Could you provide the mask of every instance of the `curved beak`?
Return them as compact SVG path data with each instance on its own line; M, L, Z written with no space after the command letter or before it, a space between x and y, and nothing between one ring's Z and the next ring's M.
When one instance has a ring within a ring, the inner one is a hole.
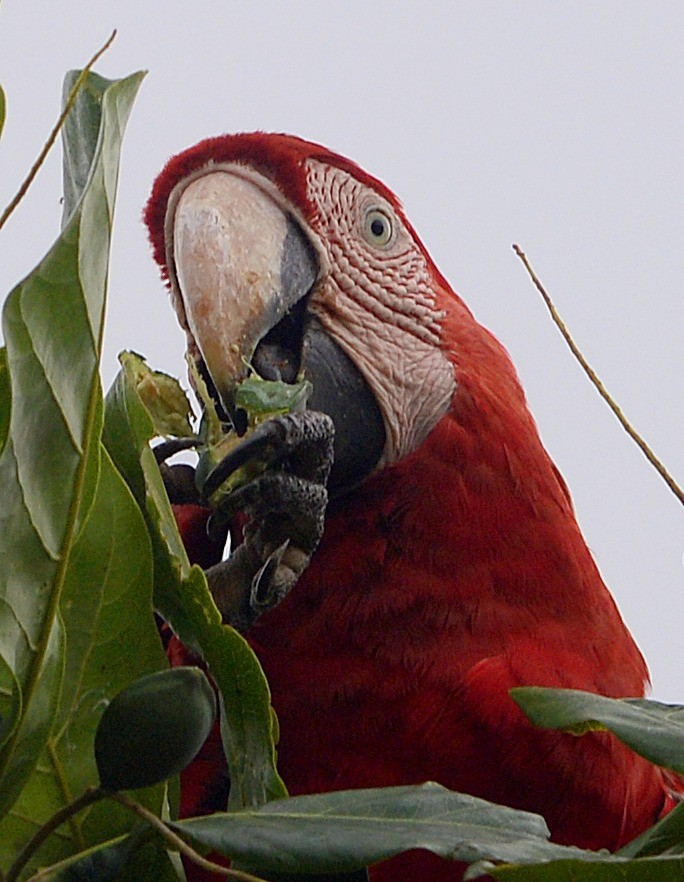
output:
M315 249L302 226L265 185L236 166L204 170L180 183L168 203L165 232L169 273L178 317L188 333L190 354L202 361L226 413L234 414L234 391L252 366L262 378L294 382L301 371L313 384L309 407L330 414L335 425L335 458L328 485L333 493L344 492L362 481L379 461L385 442L384 421L369 386L353 363L308 310L309 293L326 279Z
M258 184L234 171L214 170L191 180L170 203L166 221L168 261L174 287L181 300L187 326L225 408L229 408L234 388L246 375L258 344L312 288L318 276L318 262L314 249L296 221Z

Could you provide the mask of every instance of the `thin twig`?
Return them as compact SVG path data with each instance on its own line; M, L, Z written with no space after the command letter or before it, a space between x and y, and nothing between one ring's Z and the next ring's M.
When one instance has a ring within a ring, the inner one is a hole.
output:
M207 860L196 851L186 842L172 830L157 816L127 794L116 792L109 795L115 800L148 822L170 845L196 864L207 871L223 875L238 882L265 882L265 880L243 871L227 868Z
M684 492L644 439L634 428L624 415L620 407L605 387L578 347L541 282L532 268L525 254L518 245L514 244L513 249L524 265L532 281L544 300L552 318L579 364L585 372L594 386L613 412L624 429L640 449L650 463L656 470L679 501L684 505Z
M110 46L117 33L115 29L108 39L98 51L92 57L80 74L71 90L63 110L40 153L18 191L0 217L0 229L1 229L22 199L32 183L57 137L75 101L77 95L86 77L93 66Z
M86 807L101 799L107 794L98 787L90 787L80 796L59 810L44 824L39 828L31 839L25 846L7 872L4 882L14 882L33 855L48 837L67 820Z

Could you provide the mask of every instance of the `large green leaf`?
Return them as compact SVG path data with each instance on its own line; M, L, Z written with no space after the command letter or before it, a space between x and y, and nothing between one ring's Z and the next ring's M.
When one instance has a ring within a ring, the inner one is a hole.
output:
M141 75L108 84L97 107L98 139L90 155L90 171L63 233L35 270L9 295L2 316L7 349L0 385L6 441L0 460L0 562L0 678L4 744L0 757L0 808L3 814L15 806L0 826L0 848L8 860L48 814L96 779L87 756L102 703L129 677L161 664L151 614L150 548L144 524L124 484L106 461L99 486L102 400L98 372L104 311L107 265L121 137ZM133 592L147 613L130 631L131 664L110 663L111 650L126 652L122 645L108 642L117 629L125 632ZM99 831L86 832L87 819L49 842L60 852L82 846ZM144 576L133 581L131 569L112 572L123 563L146 568ZM132 552L131 526L142 539L142 553ZM111 501L124 498L122 512L112 513ZM89 627L83 629L85 609ZM117 597L129 591L124 603ZM160 792L152 798L160 806Z
M21 710L5 731L11 731L0 752L0 815L7 811L17 797L42 751L56 711L64 663L58 612L60 598L76 533L94 498L99 460L95 447L101 419L101 395L98 372L104 310L108 250L122 131L141 78L140 74L111 85L103 97L101 128L88 182L78 206L58 240L34 271L10 293L2 312L11 402L7 439L0 458L0 562L0 656L15 678L22 699L13 705Z
M138 385L146 370L139 357L125 352L121 357L122 369L107 396L104 439L117 467L125 477L145 514L152 539L155 564L155 605L183 642L201 652L220 691L226 724L222 729L231 783L231 807L251 806L285 795L285 788L275 768L274 721L266 679L250 647L235 630L225 625L209 591L204 574L200 568L189 564L149 441L155 434L153 422L138 392Z
M537 815L491 804L477 798L452 792L437 784L428 784L369 790L355 790L299 797L271 802L252 812L224 813L178 822L171 826L198 844L239 859L241 867L247 866L258 872L296 873L331 873L348 872L385 859L408 849L423 848L451 860L470 862L481 860L542 862L571 857L581 859L592 854L548 843L548 830L542 818Z
M152 554L145 523L129 491L104 452L98 489L94 505L73 549L61 596L62 619L67 637L66 672L57 716L42 756L13 807L0 824L0 865L7 866L22 846L52 814L99 780L93 757L94 733L105 705L121 689L143 673L159 669L166 663L152 615ZM97 804L76 817L56 835L49 838L31 865L51 863L131 829L131 816L110 802ZM153 810L160 811L164 793L163 786L142 792L139 797Z
M357 879L344 874L415 848L426 849L448 860L470 863L465 879L490 878L527 882L664 882L683 877L684 859L678 853L633 859L633 855L585 851L548 842L548 831L541 817L449 791L433 782L422 785L313 795L271 802L257 810L223 813L172 823L173 828L198 846L229 854L238 859L241 867L280 882L311 878L335 882ZM131 845L121 840L103 845L73 865L73 870L61 877L67 882L93 878L88 872L99 866L114 868Z
M520 687L511 690L511 696L534 724L545 728L560 729L580 735L590 731L607 730L614 734L634 751L658 765L684 774L684 706L670 705L646 699L613 699L583 691L534 687Z

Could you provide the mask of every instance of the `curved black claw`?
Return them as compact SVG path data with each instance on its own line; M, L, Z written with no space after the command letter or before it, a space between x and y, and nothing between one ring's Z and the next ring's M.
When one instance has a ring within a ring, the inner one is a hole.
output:
M284 598L305 569L322 536L328 496L326 485L333 459L334 426L326 414L308 411L275 417L258 427L252 435L230 453L209 476L204 487L204 495L210 495L236 469L254 458L267 465L267 471L224 498L212 517L211 530L220 529L239 512L247 514L250 519L244 530L244 540L226 560L206 571L210 587L225 620L241 630L247 630L265 610L272 608Z
M240 444L231 451L209 474L201 490L205 498L209 498L231 474L251 460L257 460L272 466L283 464L293 473L319 483L326 483L333 461L334 426L330 417L320 412L305 411L286 414L274 417L261 424Z
M158 464L162 464L173 455L182 451L194 448L198 445L199 439L194 437L188 438L174 438L158 444L152 449Z

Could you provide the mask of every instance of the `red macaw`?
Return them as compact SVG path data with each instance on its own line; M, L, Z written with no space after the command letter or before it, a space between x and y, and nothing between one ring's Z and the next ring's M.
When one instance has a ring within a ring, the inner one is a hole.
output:
M266 671L280 724L279 768L292 794L435 780L452 789L544 815L555 842L614 850L647 828L672 804L665 774L602 732L579 737L532 727L509 696L509 688L526 685L578 688L614 697L642 696L648 681L647 667L596 567L578 526L567 487L541 442L513 365L501 344L477 321L437 268L391 190L355 164L319 146L288 135L255 133L210 138L171 159L155 183L145 214L154 248L192 355L224 414L240 426L232 395L249 362L266 378L309 377L314 387L304 416L292 415L294 440L282 429L256 444L257 453L270 444L272 469L237 496L226 517L241 509L252 519L241 560L220 564L213 582L219 605L231 606L222 593L220 570L229 584L246 580L281 602L259 615L237 616ZM372 880L459 879L461 870L422 852L373 867ZM312 430L320 460L315 469L292 464ZM334 424L334 457L330 475L323 461L332 430ZM187 509L186 528L207 512Z

